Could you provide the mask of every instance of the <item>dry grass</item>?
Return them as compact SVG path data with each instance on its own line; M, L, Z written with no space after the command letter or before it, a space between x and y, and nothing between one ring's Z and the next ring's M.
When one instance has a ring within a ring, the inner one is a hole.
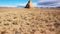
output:
M32 9L18 8L0 8L0 34L60 34L60 9L56 8L55 9L51 8L47 9L48 8L40 8Z

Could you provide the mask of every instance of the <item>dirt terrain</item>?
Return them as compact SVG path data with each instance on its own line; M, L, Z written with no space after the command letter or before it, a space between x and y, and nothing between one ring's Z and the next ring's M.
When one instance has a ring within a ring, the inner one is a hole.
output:
M60 34L60 9L58 8L40 8L32 9L18 8L6 8L8 7L4 8L0 7L0 34Z

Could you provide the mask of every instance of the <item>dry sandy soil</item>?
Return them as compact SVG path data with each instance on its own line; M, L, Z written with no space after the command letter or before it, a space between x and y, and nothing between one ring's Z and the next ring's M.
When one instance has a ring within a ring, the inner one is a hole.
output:
M46 8L41 8L31 9L17 8L0 8L0 34L60 34L60 9L58 8L48 8L50 9Z

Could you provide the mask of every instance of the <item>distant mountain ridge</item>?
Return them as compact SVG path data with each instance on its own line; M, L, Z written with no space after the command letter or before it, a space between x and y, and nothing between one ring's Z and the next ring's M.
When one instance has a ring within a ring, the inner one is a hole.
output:
M17 6L17 8L24 8L26 6Z

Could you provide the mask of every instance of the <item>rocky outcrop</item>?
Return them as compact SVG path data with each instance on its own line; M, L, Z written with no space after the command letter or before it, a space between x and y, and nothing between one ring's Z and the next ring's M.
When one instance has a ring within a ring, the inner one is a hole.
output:
M25 7L26 8L34 8L34 6L31 0L29 0Z

